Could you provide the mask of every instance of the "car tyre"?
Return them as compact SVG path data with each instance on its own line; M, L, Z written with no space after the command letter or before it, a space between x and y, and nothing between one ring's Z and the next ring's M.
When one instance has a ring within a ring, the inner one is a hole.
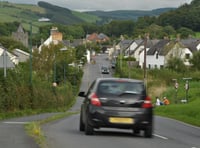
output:
M80 131L84 131L85 130L85 126L82 119L82 113L80 113L80 117L79 128Z
M138 135L140 134L140 130L138 129L133 129L133 134Z
M88 117L85 124L85 135L93 135L94 134L94 130L92 126L90 125L89 125L88 121Z
M148 125L144 131L144 137L148 138L152 138L153 134L152 131L153 133L152 125L149 125L149 127Z

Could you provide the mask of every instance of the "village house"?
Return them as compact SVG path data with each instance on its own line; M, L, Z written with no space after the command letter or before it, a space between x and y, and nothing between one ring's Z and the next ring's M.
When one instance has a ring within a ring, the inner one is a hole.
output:
M52 27L51 31L50 29L50 34L49 38L44 41L39 47L39 51L41 51L43 46L49 46L52 42L54 44L58 44L58 43L62 42L63 38L63 36L61 32L59 32L57 27Z
M137 40L132 40L132 41L129 46L125 49L124 56L126 57L131 56L131 52L132 54L136 49L143 41L142 39L135 39Z
M144 49L145 47L147 52L152 46L156 44L159 40L155 39L153 40L149 40L149 38L145 44L144 40L141 40L137 47L132 51L131 50L130 56L135 58L137 62L138 62L140 67L143 67L144 59Z
M192 58L194 52L197 51L197 45L195 48L195 43L197 44L199 42L192 42L188 41L191 39L183 40L182 41L178 39L179 40L160 40L160 42L159 42L147 51L147 55L146 60L147 58L147 63L146 67L150 69L158 68L158 69L166 67L167 65L168 60L172 58L173 57L178 57L183 60L183 62L186 66L190 66L191 65L189 61L190 58Z
M14 54L15 55L18 57L18 61L21 62L25 62L30 59L30 54L22 50L18 49L15 49L12 51Z
M99 42L100 43L105 42L110 40L109 37L102 33L99 34L95 33L91 33L93 34L88 34L86 37L86 41L89 42Z

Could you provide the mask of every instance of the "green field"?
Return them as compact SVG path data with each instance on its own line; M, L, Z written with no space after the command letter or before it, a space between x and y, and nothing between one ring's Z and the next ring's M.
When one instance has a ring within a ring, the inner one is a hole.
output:
M200 127L200 93L199 89L200 87L200 81L193 80L192 79L190 83L189 81L190 87L187 94L184 87L185 83L186 82L182 80L179 84L179 87L177 92L177 94L173 85L169 87L159 96L160 98L164 96L165 96L170 100L171 104L167 106L161 106L155 107L155 113L158 115L169 117L175 119ZM187 103L183 103L180 101L184 99L187 99L188 101ZM155 102L155 97L153 98L154 102Z
M45 13L45 9L39 7L35 5L31 5L15 4L4 2L0 2L0 23L11 22L21 22L25 30L30 30L30 22L32 22L32 31L33 33L37 33L39 27L44 25L51 24L50 22L38 22L38 20L40 17L35 14L38 13L43 14Z

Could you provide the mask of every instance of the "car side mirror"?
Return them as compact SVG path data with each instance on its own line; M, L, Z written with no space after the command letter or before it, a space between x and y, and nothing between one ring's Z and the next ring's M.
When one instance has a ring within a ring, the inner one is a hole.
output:
M82 92L79 92L78 96L83 97L85 97L86 96L84 91L80 91Z

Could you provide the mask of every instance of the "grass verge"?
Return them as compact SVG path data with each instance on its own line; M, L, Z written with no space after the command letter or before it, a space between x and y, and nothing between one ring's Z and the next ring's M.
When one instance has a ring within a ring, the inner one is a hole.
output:
M66 113L61 113L50 117L43 120L29 123L25 125L25 129L28 135L32 137L39 146L41 148L48 148L48 146L45 140L45 138L44 134L41 129L41 125L49 122L57 120L68 117L68 116L79 113L77 112L64 112Z
M174 104L166 106L159 106L155 108L155 114L161 116L172 118L177 120L182 121L189 124L200 127L200 111L199 113L200 100L196 100L190 103L182 104Z

